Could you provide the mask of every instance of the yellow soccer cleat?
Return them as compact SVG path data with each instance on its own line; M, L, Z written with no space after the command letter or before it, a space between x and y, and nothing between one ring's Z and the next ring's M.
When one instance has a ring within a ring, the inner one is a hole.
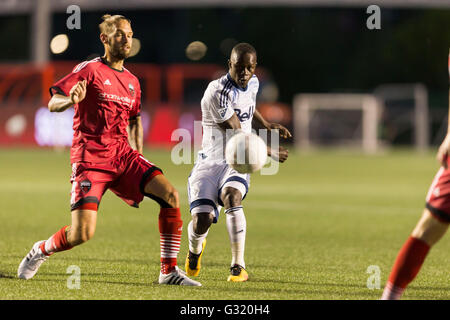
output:
M202 243L202 250L200 254L195 254L189 251L187 257L186 256L185 266L186 274L189 276L198 276L200 272L201 266L201 260L206 244L206 239L204 239Z
M227 280L227 281L232 282L243 282L247 281L249 277L247 271L241 266L237 264L230 268L231 273Z

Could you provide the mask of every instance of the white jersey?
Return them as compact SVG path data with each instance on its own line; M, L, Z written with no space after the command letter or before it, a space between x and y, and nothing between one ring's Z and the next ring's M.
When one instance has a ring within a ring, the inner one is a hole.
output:
M259 87L259 82L257 77L253 75L245 89L241 88L234 82L228 73L220 78L209 83L207 88L201 101L203 137L202 142L202 149L199 153L199 159L221 161L225 162L224 153L226 138L225 132L220 128L218 124L230 119L235 112L241 123L241 127L244 132L251 132L253 115L256 107L256 97Z

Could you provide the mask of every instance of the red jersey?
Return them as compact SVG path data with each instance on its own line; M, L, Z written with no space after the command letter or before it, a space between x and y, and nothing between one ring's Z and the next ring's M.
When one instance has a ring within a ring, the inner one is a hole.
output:
M141 91L138 79L126 69L117 70L110 67L99 57L92 60L83 62L77 65L72 72L54 84L50 89L51 96L56 93L68 96L71 88L79 81L86 80L86 97L78 104L74 105L73 129L74 133L71 151L71 163L82 161L97 163L106 162L115 159L131 149L128 140L127 128L129 119L139 115L141 104Z

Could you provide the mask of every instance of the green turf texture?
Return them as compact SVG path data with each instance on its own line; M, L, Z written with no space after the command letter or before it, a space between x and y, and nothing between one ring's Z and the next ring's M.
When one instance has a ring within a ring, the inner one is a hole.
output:
M423 209L428 188L438 168L434 153L418 154L408 150L387 152L370 157L357 152L324 151L305 154L292 152L287 162L281 165L279 173L273 176L252 175L250 191L243 203L247 219L246 264L251 279L245 283L226 282L231 258L230 248L223 210L218 223L211 228L198 279L204 286L198 288L158 285L159 259L158 204L146 199L138 209L130 207L108 190L100 205L96 234L92 240L69 251L55 254L43 264L35 277L27 282L16 277L17 266L36 241L46 239L65 225L70 224L70 165L68 152L56 152L50 149L1 149L0 154L0 299L140 299L237 300L241 299L292 300L379 299L397 253L418 221ZM420 273L404 294L404 299L450 299L450 238L444 237L430 252ZM180 193L182 216L184 223L179 265L183 268L188 248L187 227L191 217L188 208L186 182L192 165L173 165L168 151L146 149L144 155L163 169L166 175ZM380 268L380 289L366 287L369 278L368 267L374 265ZM71 274L66 271L71 264L78 266L81 272L79 289L68 289Z

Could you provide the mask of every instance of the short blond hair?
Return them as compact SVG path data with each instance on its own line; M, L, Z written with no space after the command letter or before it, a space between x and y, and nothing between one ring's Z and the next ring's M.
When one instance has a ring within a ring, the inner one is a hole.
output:
M121 15L114 15L106 14L102 16L102 18L103 22L99 24L100 33L103 34L109 35L115 32L117 27L117 24L122 20L126 20L131 26L131 21L125 17Z

